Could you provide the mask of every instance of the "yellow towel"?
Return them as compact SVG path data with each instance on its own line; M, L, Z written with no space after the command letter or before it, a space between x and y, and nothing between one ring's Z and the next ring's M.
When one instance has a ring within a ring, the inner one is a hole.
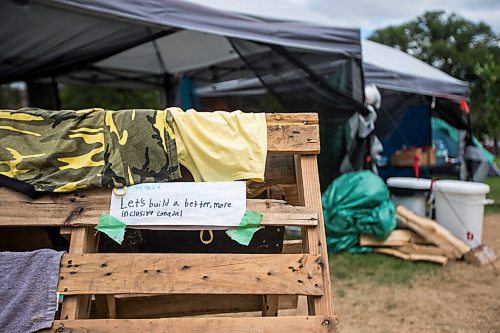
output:
M259 182L264 181L264 177L267 149L267 127L264 113L244 113L240 111L228 112L221 111L211 112L198 112L191 109L185 112L178 108L168 108L174 119L174 128L179 162L189 170L196 181L214 181L251 180Z

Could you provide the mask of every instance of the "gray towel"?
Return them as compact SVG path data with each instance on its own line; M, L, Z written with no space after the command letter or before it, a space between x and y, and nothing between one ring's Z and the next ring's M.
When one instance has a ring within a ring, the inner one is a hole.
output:
M5 332L28 333L51 327L55 316L57 300L56 292L57 288L60 260L63 253L48 249L43 249L31 252L0 252L0 331Z

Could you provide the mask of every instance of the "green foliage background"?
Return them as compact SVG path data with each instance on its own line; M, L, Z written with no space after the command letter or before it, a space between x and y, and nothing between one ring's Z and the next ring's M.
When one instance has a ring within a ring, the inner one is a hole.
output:
M396 26L392 26L375 31L369 38L374 41L398 48L434 66L459 79L470 82L471 92L471 115L474 129L477 134L489 134L493 136L498 136L500 131L498 124L500 117L500 105L498 101L498 76L500 56L500 36L493 31L488 25L482 22L476 23L467 20L455 14L448 14L443 11L429 11L409 22Z
M97 107L113 110L140 108L147 108L156 109L160 108L160 94L158 90L123 89L108 87L62 85L59 90L61 104L61 108L66 109L77 109Z

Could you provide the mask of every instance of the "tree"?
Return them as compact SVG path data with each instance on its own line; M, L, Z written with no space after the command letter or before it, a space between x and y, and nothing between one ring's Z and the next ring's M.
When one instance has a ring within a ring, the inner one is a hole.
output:
M472 109L471 113L474 129L482 133L493 132L486 120L486 99L491 97L486 96L484 82L485 74L479 74L476 68L483 66L490 61L497 64L500 57L500 38L489 26L482 22L474 23L454 14L447 14L442 11L427 12L413 20L398 26L392 26L375 31L369 39L384 44L395 47L414 56L419 59L434 66L455 77L470 83L471 91L471 102ZM492 117L500 117L500 112L492 112Z
M13 85L3 85L1 86L0 87L0 108L11 109L16 109L21 107L22 103L22 101L21 90L12 86Z
M78 109L94 107L98 107L112 110L140 108L147 108L156 109L160 107L160 94L158 90L127 89L97 86L88 86L62 85L59 92L61 101L61 108L66 109Z
M487 62L483 65L479 64L476 67L475 72L481 80L482 88L484 92L484 101L482 106L485 114L485 122L487 125L485 132L493 137L494 141L495 155L497 152L497 148L496 143L499 138L500 132L500 63L494 60L492 56L490 55Z

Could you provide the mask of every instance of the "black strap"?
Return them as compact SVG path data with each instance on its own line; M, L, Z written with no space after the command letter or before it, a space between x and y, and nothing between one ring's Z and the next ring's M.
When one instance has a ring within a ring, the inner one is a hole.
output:
M2 175L0 175L0 187L6 187L11 188L19 192L23 193L27 195L31 198L34 199L40 196L43 193L37 192L36 193L34 186L26 182L15 179Z

